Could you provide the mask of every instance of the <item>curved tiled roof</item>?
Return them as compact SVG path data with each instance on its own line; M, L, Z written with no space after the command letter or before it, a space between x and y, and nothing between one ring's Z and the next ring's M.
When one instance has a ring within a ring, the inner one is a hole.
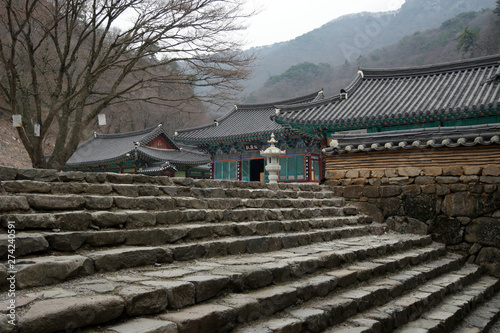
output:
M211 124L203 126L181 130L177 130L175 140L188 143L198 143L219 141L264 135L268 135L272 133L278 133L285 130L282 126L273 121L271 117L275 115L275 104L294 104L314 101L314 100L322 97L322 92L318 92L304 96L275 103L247 105L236 105L233 110L224 116L216 120Z
M393 69L360 69L357 76L350 86L346 88L347 98L343 98L339 95L316 102L297 105L277 106L282 110L276 119L279 124L295 124L330 125L350 123L359 123L366 124L373 121L392 119L401 119L414 117L431 118L437 115L454 114L462 112L487 110L500 108L500 55L429 66Z
M147 147L139 147L138 151L147 156L153 160L160 161L167 161L175 165L199 165L209 163L210 159L207 154L200 152L195 152L192 150L183 149L177 150L172 150L158 149Z
M377 133L359 134L338 134L332 135L332 140L328 148L323 149L323 152L328 155L344 153L350 153L389 150L420 148L437 148L448 147L452 148L462 146L468 147L478 145L485 145L500 144L500 124L487 124L485 125L450 127L439 127L419 129L403 130Z
M167 161L173 164L177 164L198 165L210 162L210 158L205 154L196 150L196 148L178 144L172 141L165 132L162 126L156 126L142 130L125 133L113 134L96 134L77 148L65 165L70 166L100 164L107 163L122 159L127 159L129 155L138 152L156 161ZM173 149L156 149L145 146L159 135L163 135L172 145Z

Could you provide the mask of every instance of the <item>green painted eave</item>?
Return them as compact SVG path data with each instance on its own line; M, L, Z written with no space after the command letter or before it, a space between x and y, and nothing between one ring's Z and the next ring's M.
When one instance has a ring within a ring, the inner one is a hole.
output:
M305 135L313 137L321 137L323 133L329 132L344 131L366 129L377 127L412 126L416 126L435 123L436 122L455 122L474 119L482 119L488 117L500 116L500 107L492 108L459 112L453 113L449 113L438 115L425 115L409 117L393 118L386 118L357 122L350 122L330 124L321 123L317 124L286 121L281 119L275 119L277 123L285 127L297 130Z

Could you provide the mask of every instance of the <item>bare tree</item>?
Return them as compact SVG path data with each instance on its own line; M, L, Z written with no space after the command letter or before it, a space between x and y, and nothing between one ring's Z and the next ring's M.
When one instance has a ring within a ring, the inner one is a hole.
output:
M239 89L238 80L247 77L252 57L243 53L236 33L244 28L244 19L253 14L244 12L242 0L0 0L0 107L3 112L22 115L23 125L18 132L35 168L49 168L60 169L78 146L83 130L104 110L112 105L134 101L171 106L188 100L215 102L223 100L230 96L229 92ZM49 133L55 136L55 146L48 160L44 155L43 144ZM40 125L40 136L34 136L34 124ZM166 89L170 91L166 94L161 91Z

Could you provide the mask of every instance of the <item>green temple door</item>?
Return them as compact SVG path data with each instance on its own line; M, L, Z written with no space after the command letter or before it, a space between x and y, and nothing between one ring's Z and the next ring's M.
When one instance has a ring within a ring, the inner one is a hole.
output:
M242 181L250 181L250 160L243 160L242 163Z

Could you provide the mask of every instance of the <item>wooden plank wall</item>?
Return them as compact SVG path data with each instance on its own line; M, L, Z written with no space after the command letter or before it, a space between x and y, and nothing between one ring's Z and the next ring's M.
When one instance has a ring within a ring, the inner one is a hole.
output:
M394 168L401 167L431 167L462 166L484 166L490 164L500 164L500 145L494 145L490 146L479 146L467 147L422 149L418 148L408 149L386 150L374 152L364 152L337 154L325 157L326 161L326 170L333 171L341 170L364 169Z

